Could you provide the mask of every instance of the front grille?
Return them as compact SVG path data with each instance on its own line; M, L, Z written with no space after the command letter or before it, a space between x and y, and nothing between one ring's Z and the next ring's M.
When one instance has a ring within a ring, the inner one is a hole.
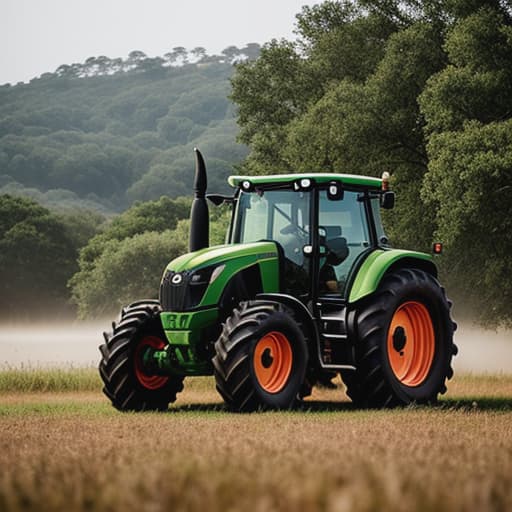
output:
M181 273L182 278L180 283L173 283L172 278L178 274L172 271L168 271L162 280L160 288L160 301L163 311L185 311L187 304L187 295L189 276L187 273Z
M179 312L189 310L197 306L201 302L208 287L210 277L213 267L199 271L177 273L173 271L167 271L161 283L160 290L160 301L163 311L175 311Z

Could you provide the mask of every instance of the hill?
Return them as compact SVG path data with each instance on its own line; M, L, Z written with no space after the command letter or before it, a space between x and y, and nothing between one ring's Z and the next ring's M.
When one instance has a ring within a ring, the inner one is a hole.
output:
M176 197L190 193L193 169L193 146L199 146L207 158L211 190L221 191L225 186L225 178L247 154L246 147L235 142L237 131L234 108L228 98L234 61L257 56L258 45L250 44L244 49L229 47L219 56L208 56L202 48L196 48L190 53L183 48L177 48L163 57L149 58L140 51L131 52L127 60L92 57L82 64L62 65L53 73L46 73L26 84L0 86L0 193L27 194L47 205L90 207L108 212L123 210L136 200L150 200L165 195Z

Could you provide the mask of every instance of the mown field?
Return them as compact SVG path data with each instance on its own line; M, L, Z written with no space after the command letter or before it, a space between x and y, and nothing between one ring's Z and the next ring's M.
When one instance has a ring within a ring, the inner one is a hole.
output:
M490 376L456 375L439 406L407 408L389 411L355 410L345 396L340 382L337 390L317 390L300 411L250 414L226 413L210 379L190 379L175 405L165 413L118 413L104 398L94 369L46 370L3 370L0 374L0 510L133 511L267 511L278 510L289 511L503 511L512 510L512 375Z

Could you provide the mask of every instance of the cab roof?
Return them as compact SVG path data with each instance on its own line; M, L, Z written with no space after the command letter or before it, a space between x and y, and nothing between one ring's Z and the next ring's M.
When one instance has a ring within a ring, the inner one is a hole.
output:
M290 183L302 179L309 179L313 180L317 183L327 183L333 181L341 182L345 185L349 185L357 187L370 188L381 188L383 181L379 178L358 175L327 173L312 173L310 174L291 174L273 175L245 176L233 175L228 178L228 183L233 187L239 186L242 182L247 180L254 185L270 185L278 183Z

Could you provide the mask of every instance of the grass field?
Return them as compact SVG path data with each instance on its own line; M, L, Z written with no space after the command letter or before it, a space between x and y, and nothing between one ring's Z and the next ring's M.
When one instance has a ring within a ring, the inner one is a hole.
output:
M95 370L3 369L0 374L0 510L133 511L187 510L216 511L445 511L512 511L512 376L455 376L439 407L416 407L387 411L355 410L345 398L341 383L338 390L316 390L301 411L234 415L225 411L210 379L189 379L177 402L165 413L118 413L101 393Z

